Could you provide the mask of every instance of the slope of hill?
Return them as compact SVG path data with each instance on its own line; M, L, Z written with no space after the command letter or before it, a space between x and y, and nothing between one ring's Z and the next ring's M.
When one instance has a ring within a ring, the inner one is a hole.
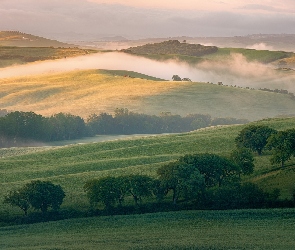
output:
M281 115L287 115L294 114L295 102L289 95L263 91L223 86L205 83L187 82L157 81L113 75L109 73L113 71L86 70L57 74L5 79L0 79L1 93L0 109L24 111L31 111L45 115L49 115L61 112L70 113L81 116L85 118L94 113L98 114L102 112L112 113L117 108L127 108L134 112L158 115L162 112L169 112L173 114L186 115L192 113L208 114L214 117L230 117L254 120ZM127 75L131 72L119 71L123 75Z
M0 31L0 46L7 46L28 47L62 47L67 48L72 47L76 47L76 45L70 44L65 43L54 40L47 39L42 37L32 35L17 31Z

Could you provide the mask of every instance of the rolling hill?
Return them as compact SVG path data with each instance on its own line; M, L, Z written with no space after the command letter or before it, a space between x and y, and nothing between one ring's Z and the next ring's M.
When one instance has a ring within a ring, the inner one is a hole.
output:
M67 48L72 47L78 47L75 45L61 42L29 34L17 31L0 31L0 46L6 46L27 47L62 47Z
M60 48L48 47L18 47L0 46L0 68L8 67L10 66L29 63L30 62L59 59L63 58L79 56L98 52L95 50L86 49L72 48L64 48L58 47Z
M185 42L187 41L181 42L177 40L170 40L161 42L142 45L120 50L126 53L136 54L142 56L156 60L161 60L161 61L173 59L177 59L181 61L184 61L190 64L196 64L205 60L213 61L220 60L226 60L230 55L235 54L240 54L246 58L249 62L253 61L265 64L272 63L278 66L288 67L288 65L293 66L295 57L294 53L290 52L278 51L260 50L240 48L219 48L215 46L206 46L198 44L192 44Z
M126 71L87 70L53 74L14 78L0 79L1 94L0 109L24 111L32 111L46 116L61 112L69 113L86 118L91 114L105 112L112 113L117 108L127 108L131 111L158 115L162 112L169 112L173 114L186 115L192 113L208 114L214 117L231 117L252 120L258 120L263 118L294 114L295 102L289 95L227 86L219 86L215 84L190 82L157 81L149 80L154 78Z
M115 176L133 174L146 174L154 177L158 167L170 161L175 160L186 154L201 153L213 153L221 155L227 155L235 148L234 139L245 125L237 125L235 126L220 126L203 129L188 133L168 135L164 135L117 140L106 142L71 145L60 147L27 148L22 151L18 148L0 149L0 166L1 182L0 197L4 196L8 191L35 179L48 180L61 185L67 194L63 207L68 209L73 208L83 211L88 208L88 201L82 187L86 181L93 178L99 178L110 175ZM265 152L264 156L255 156L255 172L246 179L254 182L267 191L271 191L275 188L281 189L281 198L291 198L294 185L295 172L294 167L295 162L294 158L286 164L284 170L276 165L271 165L269 159L271 155ZM286 118L284 119L269 119L257 122L254 124L263 124L279 130L283 130L295 127L295 118ZM17 208L11 208L7 205L0 203L0 213L20 213Z

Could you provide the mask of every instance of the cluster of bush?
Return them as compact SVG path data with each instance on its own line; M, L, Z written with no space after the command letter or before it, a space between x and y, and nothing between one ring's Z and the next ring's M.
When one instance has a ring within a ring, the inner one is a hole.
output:
M122 51L126 53L137 54L144 54L161 55L166 54L194 56L201 56L214 53L218 51L218 48L215 46L206 46L198 44L191 44L184 42L180 42L177 40L168 40L170 41L166 41L158 43L148 44L140 46L135 47L131 47L127 49L123 49Z
M69 114L59 113L49 117L44 117L33 112L21 112L19 111L7 113L3 112L4 117L0 115L0 147L18 146L31 144L29 142L43 141L41 142L51 141L68 140L101 134L148 134L175 133L186 132L209 126L216 125L243 124L249 122L245 119L225 118L213 118L209 115L196 114L192 114L182 117L179 115L173 115L169 112L163 113L159 116L142 114L131 112L127 109L116 109L113 115L105 113L98 115L94 114L88 117L86 123L81 117Z

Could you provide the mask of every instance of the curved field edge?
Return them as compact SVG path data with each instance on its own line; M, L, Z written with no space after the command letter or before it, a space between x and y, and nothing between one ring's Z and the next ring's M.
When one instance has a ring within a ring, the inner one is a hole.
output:
M245 125L238 125L234 126L220 126L198 130L190 133L145 137L79 145L71 145L52 149L48 148L44 151L38 152L34 152L34 147L32 154L28 151L23 155L7 157L0 159L0 168L1 182L0 197L2 197L10 190L21 186L30 181L35 179L48 180L61 185L67 194L63 207L72 207L76 209L87 209L89 205L85 194L83 190L83 186L87 180L111 175L113 176L133 174L146 174L152 176L156 176L156 170L162 165L170 161L175 160L186 154L203 153L213 153L221 155L228 155L235 146L234 139ZM255 171L253 175L246 178L257 183L265 189L270 191L274 188L279 188L281 191L281 198L291 198L291 193L294 187L293 177L295 177L294 159L287 164L288 168L278 170L278 166L272 166L269 161L270 154L266 154L260 157L255 156ZM264 124L276 129L281 130L295 127L295 118L286 118L284 119L269 119L258 122L255 124ZM13 213L20 213L17 209L1 203L0 206L0 211L9 211Z
M266 210L188 211L122 216L96 217L27 225L4 227L0 228L0 234L1 240L0 249L69 249L73 250L84 249L133 249L172 250L176 249L180 250L197 249L207 250L212 249L218 250L227 249L294 249L295 245L294 237L295 209L270 209Z

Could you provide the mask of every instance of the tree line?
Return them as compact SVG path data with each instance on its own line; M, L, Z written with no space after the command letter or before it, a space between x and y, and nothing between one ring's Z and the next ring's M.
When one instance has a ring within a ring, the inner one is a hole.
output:
M175 133L186 132L205 127L218 125L241 124L249 122L245 119L225 118L213 118L209 115L195 114L190 114L184 117L177 115L173 115L169 112L164 112L159 115L161 116L143 114L132 112L124 108L114 110L114 115L108 113L92 114L85 120L81 117L69 114L60 113L47 117L31 112L24 112L18 111L6 113L3 111L4 116L0 116L0 147L20 146L26 143L40 141L45 142L50 141L69 140L102 134L148 134Z

